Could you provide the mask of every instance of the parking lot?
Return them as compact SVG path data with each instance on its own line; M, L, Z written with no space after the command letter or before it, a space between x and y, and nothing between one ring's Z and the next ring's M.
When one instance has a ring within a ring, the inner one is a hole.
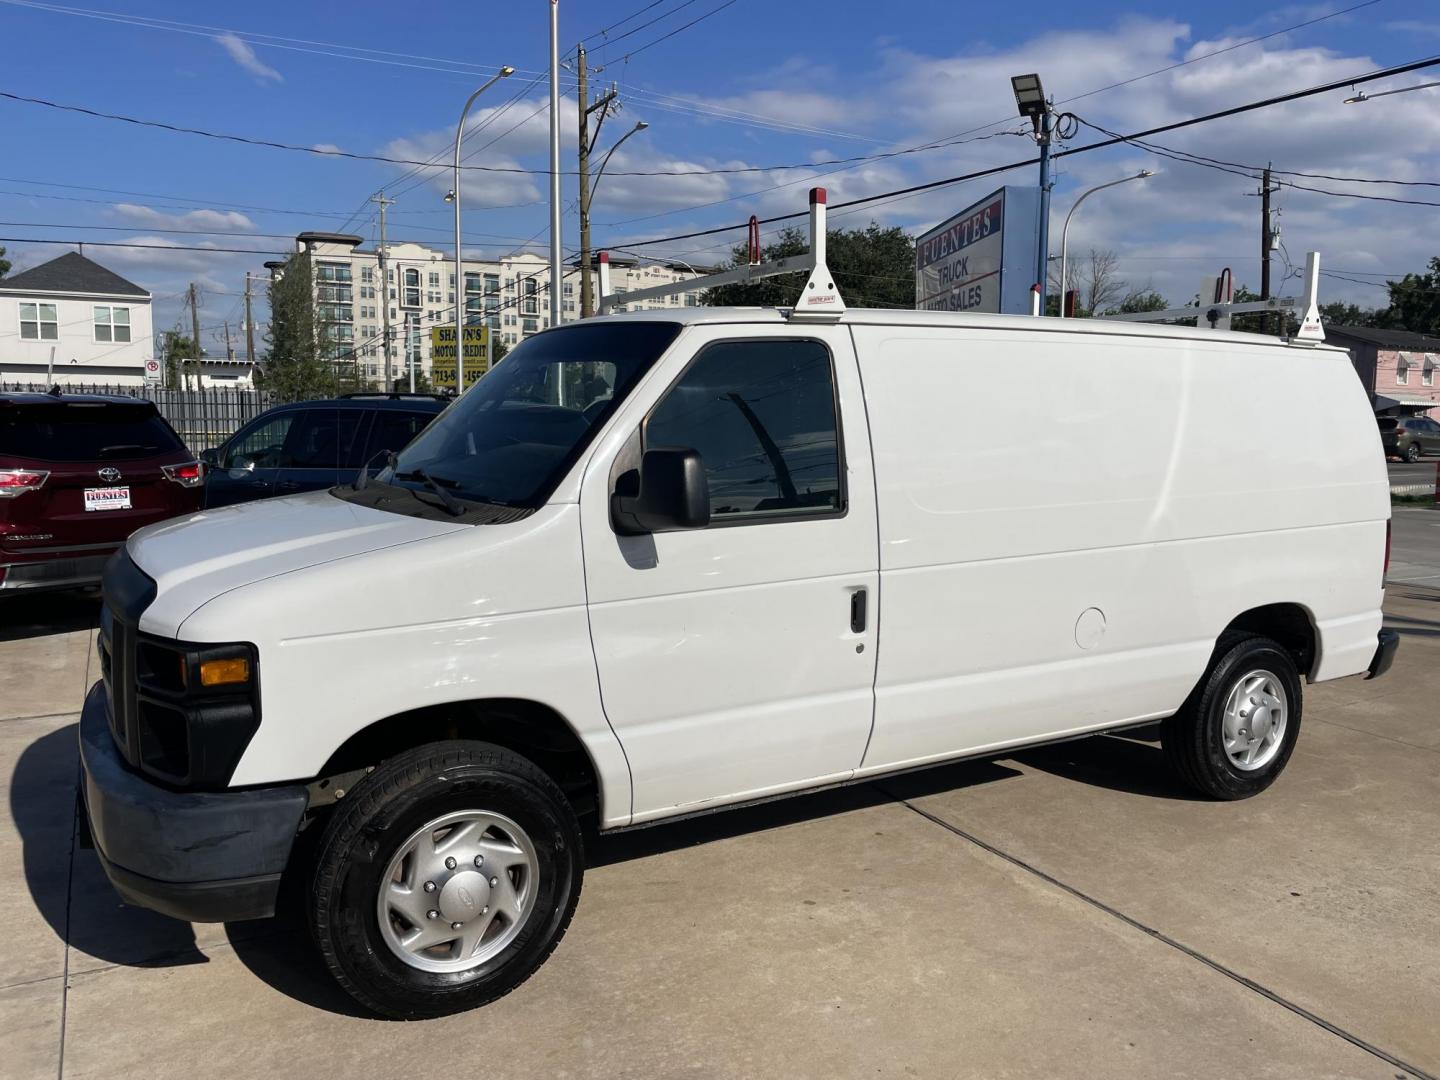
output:
M1396 561L1386 614L1403 639L1394 669L1378 683L1353 679L1309 688L1304 731L1288 771L1266 795L1234 805L1197 801L1168 776L1153 739L1101 737L610 838L594 844L578 916L554 957L522 988L487 1009L448 1019L404 1025L365 1018L332 986L293 921L190 926L122 905L76 837L76 714L93 673L93 597L23 598L0 610L0 887L5 945L0 951L0 1075L162 1077L459 1073L524 1077L957 1076L1432 1076L1440 1074L1440 769L1440 561L1440 512L1396 511Z

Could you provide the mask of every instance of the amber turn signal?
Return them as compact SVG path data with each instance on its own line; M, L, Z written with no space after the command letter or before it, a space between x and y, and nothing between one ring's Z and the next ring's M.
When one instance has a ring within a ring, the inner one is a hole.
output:
M248 659L236 658L209 660L202 661L199 665L200 684L206 687L247 683L250 675Z

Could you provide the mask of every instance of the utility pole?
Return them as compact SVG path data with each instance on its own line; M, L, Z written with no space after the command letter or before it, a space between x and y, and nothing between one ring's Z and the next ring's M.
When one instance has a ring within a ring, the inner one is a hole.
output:
M247 360L253 372L256 361L254 331L252 308L252 292L251 287L252 275L247 271L245 282L245 312L247 355Z
M1271 186L1271 169L1268 164L1263 172L1261 190L1259 194L1261 198L1261 259L1260 300L1270 300L1270 254L1273 234L1271 220L1271 194L1279 190L1278 186ZM1285 317L1282 311L1279 315L1280 324L1278 334L1283 335L1285 327Z
M1050 177L1050 158L1051 136L1053 129L1053 113L1047 101L1046 111L1039 117L1036 136L1040 151L1040 213L1038 234L1037 277L1039 288L1040 315L1044 315L1046 311L1046 294L1048 282L1048 247L1051 186ZM1063 294L1059 298L1062 311L1066 299Z
M224 322L224 329L226 348L226 357L227 361L234 361L234 352L231 339L229 323L227 318Z
M383 350L385 373L385 388L387 393L394 389L392 364L391 333L389 307L386 233L386 207L395 204L395 200L387 200L382 189L370 201L378 203L379 209L379 288L383 324Z
M588 78L585 49L583 44L577 46L577 69L579 104L579 185L581 285L581 318L595 315L590 228L590 205L591 197L589 168L591 151L598 138L600 128L617 93L614 87L593 103L588 102ZM598 111L599 115L593 135L589 131L590 114Z
M560 157L560 101L558 27L558 0L550 0L550 184L550 326L559 326L561 322L562 235Z
M200 340L200 330L198 314L198 305L196 284L192 282L189 286L188 292L192 318L192 338L195 355L197 387L199 382L200 358L202 351ZM181 367L181 378L182 388L188 388L188 381L185 374L182 360Z

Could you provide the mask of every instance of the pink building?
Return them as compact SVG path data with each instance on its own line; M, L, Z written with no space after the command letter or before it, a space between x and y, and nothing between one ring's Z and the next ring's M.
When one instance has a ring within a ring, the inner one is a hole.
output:
M1345 326L1325 325L1326 341L1347 349L1378 414L1399 415L1422 415L1440 421L1440 353L1440 338L1404 331Z

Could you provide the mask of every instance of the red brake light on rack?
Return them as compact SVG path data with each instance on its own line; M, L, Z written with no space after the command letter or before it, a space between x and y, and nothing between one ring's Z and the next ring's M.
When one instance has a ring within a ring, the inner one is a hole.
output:
M184 487L191 488L201 485L204 479L204 464L198 461L193 461L175 465L166 465L162 467L166 477Z
M0 469L0 497L12 497L38 489L48 480L49 472L45 470L23 469Z

